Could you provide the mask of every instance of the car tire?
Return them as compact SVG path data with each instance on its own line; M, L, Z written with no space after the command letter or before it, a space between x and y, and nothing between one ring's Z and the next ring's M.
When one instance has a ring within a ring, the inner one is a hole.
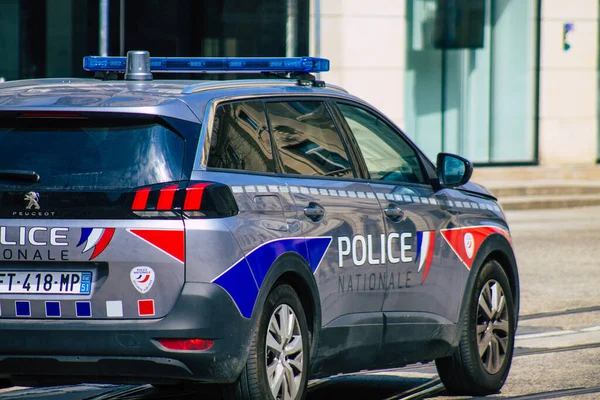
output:
M479 396L497 393L504 384L510 369L514 348L514 339L516 319L512 293L508 279L500 264L494 260L489 260L481 268L469 297L467 309L463 316L462 329L458 348L452 356L435 360L439 376L446 389L455 394Z
M274 288L268 296L257 326L253 333L249 355L245 366L236 382L226 388L225 399L248 400L284 399L299 400L304 398L306 391L310 349L309 344L309 334L305 314L300 301L295 291L289 285L283 284ZM284 331L280 330L287 319L290 329ZM284 389L288 391L289 397L282 396Z

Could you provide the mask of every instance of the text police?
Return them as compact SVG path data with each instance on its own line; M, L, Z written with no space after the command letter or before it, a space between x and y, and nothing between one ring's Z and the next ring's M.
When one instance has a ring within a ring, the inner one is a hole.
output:
M372 235L363 236L358 234L352 238L346 237L338 237L338 250L339 258L338 263L339 267L343 267L345 257L350 256L354 265L360 266L366 263L370 265L405 263L409 263L413 261L413 257L407 254L413 249L412 245L407 242L412 242L413 234L409 232L398 233L395 232L387 234L382 234L375 240L379 240L379 252L374 252L374 239Z

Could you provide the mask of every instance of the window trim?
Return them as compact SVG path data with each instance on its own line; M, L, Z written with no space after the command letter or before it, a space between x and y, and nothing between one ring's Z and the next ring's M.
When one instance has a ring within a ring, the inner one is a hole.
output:
M347 94L337 93L332 93L316 94L313 92L307 94L289 93L259 93L235 95L226 95L222 94L208 100L204 108L203 112L198 112L200 122L201 123L198 141L193 158L193 171L202 171L207 170L207 163L213 124L216 109L219 105L227 102L251 100L267 101L281 99L304 99L308 98L333 102L337 100L347 100Z
M360 173L360 178L369 181L371 180L366 164L356 140L349 127L346 121L338 107L336 100L328 102L335 116L335 122L339 127L339 129L348 145L351 149L352 157L357 165Z
M346 96L333 93L321 94L316 95L312 93L306 95L278 93L258 93L258 94L216 97L208 101L203 116L200 135L194 163L193 171L209 171L225 173L251 173L248 171L207 168L206 165L208 158L210 139L216 108L223 103L239 101L261 101L266 102L289 101L300 101L308 99L315 101L322 101L328 103L330 110L333 114L333 118L344 143L349 149L351 163L356 173L362 170L358 177L339 177L291 174L283 173L277 165L280 161L276 146L274 150L277 154L276 173L251 172L255 175L284 177L293 177L311 179L336 180L361 183L386 183L405 186L426 187L438 189L434 182L438 179L435 166L400 129L380 112L361 100L346 97ZM419 184L401 182L372 180L366 172L366 165L356 144L352 133L337 107L337 103L345 103L365 110L381 118L415 150L419 156L423 168L428 172L431 183ZM270 125L270 120L267 113L267 120ZM269 126L269 134L271 130Z
M389 120L387 117L377 110L364 104L345 99L336 99L332 101L341 124L348 137L348 141L353 146L362 167L365 178L368 182L380 184L387 184L399 186L408 186L431 187L435 190L439 189L439 185L434 184L437 180L437 170L435 166L424 154L409 137L404 134L402 130ZM407 144L416 154L425 182L423 183L415 183L396 181L384 181L371 178L365 161L359 146L350 127L337 104L346 104L353 107L361 109L375 116L381 120Z

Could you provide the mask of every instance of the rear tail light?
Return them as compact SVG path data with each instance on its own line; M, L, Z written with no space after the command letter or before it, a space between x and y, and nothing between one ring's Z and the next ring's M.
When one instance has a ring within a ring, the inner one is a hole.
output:
M204 351L209 349L214 345L214 340L200 339L158 339L158 342L164 347L170 350L187 351Z
M228 186L222 184L209 182L191 182L187 183L162 185L142 188L136 190L131 201L131 211L138 216L149 218L170 218L178 218L182 215L187 218L221 218L236 215L239 211L233 194Z

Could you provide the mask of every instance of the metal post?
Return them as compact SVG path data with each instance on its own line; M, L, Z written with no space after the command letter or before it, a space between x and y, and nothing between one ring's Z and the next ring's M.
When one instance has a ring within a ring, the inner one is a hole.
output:
M125 0L120 0L120 31L119 52L120 56L125 56Z
M99 47L101 56L108 56L108 50L109 28L108 24L109 20L109 0L100 0L99 9Z
M320 6L320 0L315 0L315 8L314 12L315 24L315 57L321 57L321 21L320 16L321 18L320 11L321 7Z
M297 40L297 25L298 5L297 0L287 0L286 15L286 57L292 57L296 56Z

